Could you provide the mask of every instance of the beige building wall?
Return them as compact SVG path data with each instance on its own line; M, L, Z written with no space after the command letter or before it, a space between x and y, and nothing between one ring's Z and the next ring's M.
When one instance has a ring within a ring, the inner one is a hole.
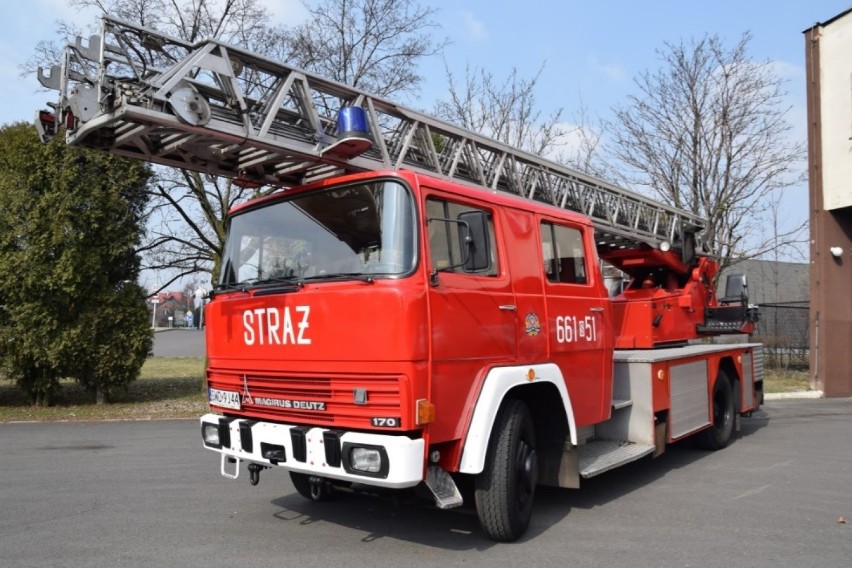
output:
M852 206L852 13L849 13L819 28L819 78L821 91L820 104L821 108L823 179L823 206L826 211Z

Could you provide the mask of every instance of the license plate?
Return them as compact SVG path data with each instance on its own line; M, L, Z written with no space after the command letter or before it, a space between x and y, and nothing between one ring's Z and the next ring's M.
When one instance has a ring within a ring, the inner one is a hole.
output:
M208 388L210 405L239 410L241 407L240 393L232 391L226 391L212 388Z

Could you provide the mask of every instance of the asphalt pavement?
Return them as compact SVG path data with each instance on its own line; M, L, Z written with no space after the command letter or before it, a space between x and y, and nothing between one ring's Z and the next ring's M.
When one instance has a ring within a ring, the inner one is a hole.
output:
M205 334L204 330L177 328L171 329L160 329L155 332L154 338L153 355L156 357L203 357L205 354Z
M416 502L347 494L330 503L310 503L297 495L284 471L265 471L257 488L249 485L245 470L236 482L220 477L218 456L202 448L197 421L0 424L0 564L5 568L61 566L66 567L321 567L478 566L665 567L850 567L852 543L852 399L771 401L754 418L744 419L742 432L729 448L713 453L678 444L654 461L649 458L588 480L579 491L540 488L529 532L516 544L497 544L484 537L471 507L443 512Z

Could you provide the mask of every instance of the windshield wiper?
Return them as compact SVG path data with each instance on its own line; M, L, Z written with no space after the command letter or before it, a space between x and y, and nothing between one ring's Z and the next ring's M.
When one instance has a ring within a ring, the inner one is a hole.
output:
M287 284L302 287L302 282L300 278L295 276L291 276L289 277L275 277L259 279L254 279L246 283L252 287L274 284Z
M234 291L247 292L247 287L241 282L239 283L221 283L216 286L213 291L214 293L228 291Z
M260 289L259 293L270 293L282 291L295 291L301 288L304 284L301 280L295 277L283 277L256 279L250 279L235 283L224 283L217 286L216 291L223 291L234 290L246 293L250 290L255 289Z
M295 292L302 288L304 284L299 278L295 276L289 277L277 277L258 279L254 279L247 283L249 289L257 290L254 293L255 296L280 293L285 292Z
M374 283L374 277L358 272L348 272L344 273L332 273L316 275L303 278L303 281L337 281L358 280L370 284Z

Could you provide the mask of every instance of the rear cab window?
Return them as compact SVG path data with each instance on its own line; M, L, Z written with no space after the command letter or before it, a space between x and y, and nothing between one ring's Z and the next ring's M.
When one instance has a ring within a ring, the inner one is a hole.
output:
M542 249L543 271L548 282L555 283L581 285L589 285L588 258L584 246L583 234L579 229L558 224L547 221L543 221L540 226Z

